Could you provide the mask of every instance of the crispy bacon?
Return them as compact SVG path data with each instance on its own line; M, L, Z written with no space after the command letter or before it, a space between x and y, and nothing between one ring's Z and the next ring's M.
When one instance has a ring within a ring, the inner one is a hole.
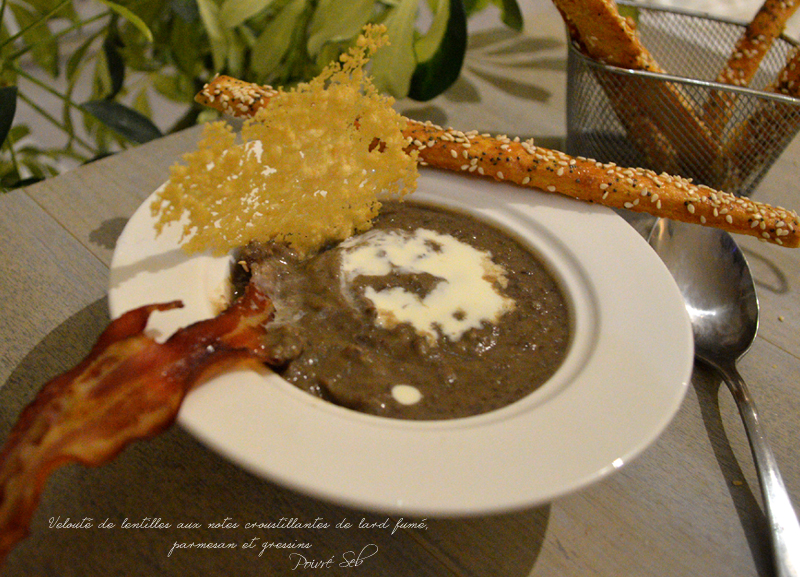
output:
M110 461L130 443L157 435L172 425L188 391L209 374L250 359L270 363L270 353L263 343L264 325L271 320L274 310L270 299L251 284L242 298L218 316L179 330L162 344L145 335L144 330L151 313L181 307L180 301L149 305L130 311L112 322L102 334L88 356L74 368L48 382L21 414L0 454L0 563L20 540L27 536L30 523L49 474L62 465L73 461L96 467Z

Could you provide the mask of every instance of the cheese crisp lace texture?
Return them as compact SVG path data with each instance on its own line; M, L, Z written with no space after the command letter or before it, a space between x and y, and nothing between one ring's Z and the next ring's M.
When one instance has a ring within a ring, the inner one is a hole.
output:
M218 255L253 240L286 242L301 253L311 252L328 242L340 241L369 228L380 207L380 198L398 198L415 190L417 174L416 159L403 151L407 142L402 132L406 122L392 107L393 99L378 94L364 70L368 57L385 42L381 27L369 27L353 49L311 82L288 91L278 91L254 117L243 124L240 145L232 128L221 121L207 126L197 150L184 156L185 164L172 166L170 178L151 208L159 218L158 231L169 222L183 222L183 246L189 253L209 249Z

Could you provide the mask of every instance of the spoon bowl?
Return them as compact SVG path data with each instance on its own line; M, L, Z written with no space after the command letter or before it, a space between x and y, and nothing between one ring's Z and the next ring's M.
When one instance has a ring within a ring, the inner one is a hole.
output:
M746 259L730 235L721 230L660 219L650 235L650 243L667 267L681 290L693 328L696 356L711 365L734 362L748 351L757 334L759 313L759 305L755 287Z
M692 325L697 359L715 369L727 384L737 404L752 451L771 533L775 567L778 577L800 577L800 525L784 485L775 459L764 434L757 411L746 385L736 369L736 361L748 351L757 334L759 306L755 287L746 259L731 236L722 230L660 219L651 232L649 242L670 271L682 294Z

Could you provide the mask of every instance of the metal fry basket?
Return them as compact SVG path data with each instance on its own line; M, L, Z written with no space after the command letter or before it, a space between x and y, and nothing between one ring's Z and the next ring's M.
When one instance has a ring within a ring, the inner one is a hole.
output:
M619 2L635 10L637 27L642 41L667 74L634 71L606 65L586 57L571 44L568 53L567 111L567 150L569 154L622 165L642 167L692 178L695 182L742 195L751 193L800 128L800 99L763 91L777 78L796 42L784 37L777 39L763 60L752 82L745 88L714 82L745 29L743 24L687 12Z

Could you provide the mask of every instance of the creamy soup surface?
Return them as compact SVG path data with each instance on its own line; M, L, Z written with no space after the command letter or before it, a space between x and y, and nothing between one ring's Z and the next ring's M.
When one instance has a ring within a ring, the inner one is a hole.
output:
M525 397L548 380L562 363L572 336L567 301L555 279L538 257L509 235L467 215L409 202L385 204L372 229L303 261L283 245L250 244L239 251L234 284L240 287L252 274L276 303L276 316L269 333L270 343L280 361L276 371L289 382L311 394L341 406L377 416L423 420L447 419L471 416L498 409Z

